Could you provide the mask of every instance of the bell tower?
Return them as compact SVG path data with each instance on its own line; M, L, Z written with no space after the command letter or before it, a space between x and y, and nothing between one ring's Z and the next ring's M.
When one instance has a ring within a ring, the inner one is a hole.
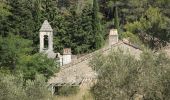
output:
M53 30L48 21L46 19L41 27L39 35L40 41L40 48L39 50L42 54L42 52L45 53L53 52Z

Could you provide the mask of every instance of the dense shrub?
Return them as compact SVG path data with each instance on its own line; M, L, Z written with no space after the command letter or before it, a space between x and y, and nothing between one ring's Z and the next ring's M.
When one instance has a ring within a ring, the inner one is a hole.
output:
M1 75L0 80L0 100L48 100L48 99L50 100L51 98L50 92L47 89L47 85L45 81L45 78L41 75L36 75L36 77L34 81L28 80L27 79L26 83L22 77L22 75L16 76L4 74L0 74Z
M20 60L18 65L17 68L19 70L23 72L24 78L25 79L34 79L36 74L36 73L43 74L47 79L55 73L59 71L58 62L57 64L56 59L49 59L46 55L42 54L36 54L35 55L27 56L23 56L23 58L25 58Z
M32 41L30 40L24 39L19 36L13 35L8 35L10 36L6 37L5 38L0 36L0 68L3 69L7 69L11 71L11 72L15 72L18 71L23 72L24 78L25 79L34 79L36 73L42 74L47 78L48 78L56 72L58 71L58 64L57 64L55 59L49 59L46 55L37 53L38 54L31 54L31 53L33 49L31 46L32 45Z
M130 100L139 97L143 98L145 100L168 100L169 98L169 87L170 81L169 83L170 77L169 78L170 64L170 60L165 54L161 53L155 54L148 51L145 51L145 52L141 54L140 60L136 60L135 57L132 56L127 53L120 51L118 52L113 52L111 53L107 56L98 55L98 56L92 59L91 64L92 68L97 71L98 75L98 81L91 89L92 93L94 94L95 100Z

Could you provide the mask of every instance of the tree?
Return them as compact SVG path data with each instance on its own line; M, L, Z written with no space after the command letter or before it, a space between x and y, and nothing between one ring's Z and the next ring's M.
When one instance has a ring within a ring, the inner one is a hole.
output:
M17 100L45 100L50 99L48 100L52 99L50 95L50 93L47 89L45 79L42 75L36 75L36 77L34 81L28 80L25 82L24 83L24 78L23 80L22 75L14 76L15 75L10 75L0 74L3 77L0 77L0 99L3 100L12 100L10 99Z
M95 41L94 40L95 37L93 33L92 20L92 9L91 5L88 5L83 9L81 14L76 13L75 9L74 11L73 11L71 16L69 17L70 21L69 27L70 25L69 34L73 34L71 36L71 44L72 42L71 47L73 48L73 52L76 53L90 52L93 47L94 49L94 46L92 45Z
M9 36L5 38L1 37L0 38L0 64L1 67L5 67L6 70L6 67L12 70L16 69L16 67L18 63L22 58L23 55L29 55L27 54L31 53L32 49L31 46L32 42L28 40L22 38L18 36L10 35Z
M148 34L150 37L151 35L150 40L150 45L153 49L155 46L155 41L156 37L158 39L160 39L160 43L164 43L164 41L169 41L169 35L167 25L168 27L168 22L165 16L163 15L162 14L159 9L160 8L154 8L150 7L146 12L145 15L146 16L142 18L141 17L140 22L142 25L144 33Z
M6 4L6 1L2 0L1 0L0 9L0 18L3 18L10 15L12 13L9 12L10 8L10 6Z
M8 27L8 23L6 23L8 19L7 18L10 14L11 16L10 7L11 6L7 5L6 1L2 0L0 0L1 4L0 2L0 28L1 32L0 30L0 35L5 36L6 36L6 32Z
M114 21L116 29L120 30L119 29L119 20L118 11L118 7L116 5L115 10L115 21Z
M25 91L23 89L23 82L22 78L18 77L14 77L13 75L5 75L0 73L0 74L2 77L0 79L0 99L3 100L11 100L9 99L18 100L26 100L25 96L26 97Z
M32 37L34 33L35 32L33 32L35 28L34 27L35 24L34 23L32 13L32 7L31 3L32 5L32 0L21 0L23 1L17 0L8 0L9 4L11 7L10 11L12 14L13 15L9 16L9 20L8 21L9 25L8 32L11 33L16 34L14 35L19 35L23 37L28 39L32 39Z
M1 49L0 56L0 68L2 69L6 69L11 71L12 72L17 73L18 71L23 72L23 75L24 79L34 79L36 74L37 73L42 74L47 78L48 78L54 74L58 69L58 65L54 59L48 59L46 55L38 54L36 54L32 55L31 53L33 49L31 48L32 42L29 40L24 39L18 36L11 35L5 38L0 37L0 51Z
M16 0L15 2L12 0L7 0L10 7L9 11L12 13L8 16L6 16L6 20L1 25L0 23L2 29L1 34L4 36L2 37L7 36L10 34L18 35L26 39L33 40L33 44L32 45L33 49L32 54L34 54L38 52L38 48L39 40L38 36L40 27L42 23L45 19L49 21L54 30L54 51L62 53L63 48L67 47L71 47L73 49L73 53L78 53L77 51L81 51L80 54L81 53L92 51L88 49L93 49L93 50L97 48L99 49L102 41L103 41L103 33L101 27L100 21L98 22L98 14L96 12L97 16L94 18L97 19L97 20L93 21L92 20L88 18L89 17L91 18L93 14L92 15L88 15L86 20L86 15L82 15L81 11L77 11L77 9L82 10L84 9L87 3L83 4L80 2L76 0L65 1L61 1L57 2L56 0L21 0L23 1ZM72 40L78 32L79 35L81 35L76 37L82 37L84 41L78 41L74 39L76 41L72 41ZM65 4L70 6L68 7L60 7L62 8L58 7L61 6L59 2L63 2ZM91 14L92 12L92 7L87 7L90 11ZM92 24L93 24L93 33L93 37L91 28ZM76 6L81 5L82 5L81 9L80 9ZM77 19L77 17L82 17L84 16L84 19L80 18ZM70 18L74 19L74 15L75 15L75 20L71 20ZM89 21L95 22L94 24L90 22ZM79 44L79 47L74 46ZM87 25L88 23L89 27L87 27L86 23ZM77 28L76 25L80 25ZM87 36L85 36L89 34L91 34L91 35ZM90 30L85 29L86 27ZM97 9L99 8L96 5ZM76 14L73 14L74 11ZM95 36L95 39L91 39L94 38Z
M129 100L134 99L137 97L141 97L141 99L148 100L154 99L155 100L157 99L162 100L167 100L169 97L169 93L166 91L169 91L168 86L169 88L169 79L168 75L170 70L169 63L170 59L163 53L155 54L149 51L145 51L145 52L141 54L140 59L138 60L134 57L130 55L126 52L121 51L117 51L117 52L113 51L106 56L103 56L100 54L93 58L90 64L93 69L98 73L98 82L91 89L92 93L94 94L95 100L115 100L113 99L120 100L128 99Z
M165 45L168 40L169 42L169 35L170 37L169 31L169 27L168 29L169 23L169 19L161 13L159 8L156 8L150 7L140 19L139 21L136 21L132 23L129 23L125 26L126 30L135 34L138 34L143 41L147 41L149 45L152 49L156 47L160 47ZM159 42L158 43L158 44L155 43Z
M52 100L52 96L49 90L48 89L46 79L43 75L39 74L36 74L35 76L35 80L31 81L33 80L27 80L26 83L26 87L24 89L27 96L27 99L30 100L49 100L47 99Z
M17 66L17 70L23 72L23 78L27 80L27 79L31 79L31 80L35 79L35 75L38 73L39 74L43 74L41 75L45 76L46 79L50 78L50 76L55 75L53 74L59 71L59 69L58 64L55 59L50 59L46 57L48 56L41 54L34 54L36 55L32 55L28 56L24 55L21 57L24 59L20 59L20 60Z
M128 22L132 22L138 20L142 15L148 6L147 5L148 1L147 3L147 0L141 0L143 1L139 0L100 0L100 3L101 11L103 14L105 18L104 20L109 21L110 21L114 18L113 17L115 18L115 12L117 12L113 10L116 8L116 6L119 11L119 17L120 25L123 25L127 23Z
M151 44L152 48L154 46L155 38L157 38L161 40L162 42L165 41L169 41L169 38L166 27L168 25L166 19L167 18L163 15L162 14L159 9L160 8L156 8L150 7L146 12L144 18L141 18L140 23L141 21L144 30L143 31L151 36L152 36L151 39Z
M92 20L93 24L93 31L95 39L94 47L97 49L98 49L102 46L103 42L103 38L101 29L101 25L98 13L99 13L99 9L98 2L97 0L93 0L93 17L92 15L93 21Z
M120 5L120 0L110 0L110 2L109 0L107 5L110 9L110 13L111 12L114 14L110 14L110 18L111 16L114 20L113 21L114 28L115 28L119 30L119 21L118 8Z

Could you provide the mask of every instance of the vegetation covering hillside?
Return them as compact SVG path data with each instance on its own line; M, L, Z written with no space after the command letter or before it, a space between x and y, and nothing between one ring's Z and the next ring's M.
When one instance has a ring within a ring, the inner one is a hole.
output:
M145 45L152 49L157 49L163 46L165 46L170 39L170 0L0 0L0 75L2 76L0 79L0 99L10 100L12 98L17 100L21 99L22 100L28 99L34 100L50 98L49 91L47 91L46 84L47 79L55 73L59 71L58 64L55 60L47 58L46 55L39 54L39 30L44 20L48 20L54 30L54 51L62 53L63 48L71 48L73 54L77 54L88 53L99 49L103 46L108 35L108 30L111 28L117 28L118 30L120 39L128 38L130 42L140 45ZM157 57L158 55L151 55L151 59L149 56L138 61L131 59L135 64L139 64L138 69L145 62L147 66L153 65L151 67L154 71L149 70L155 74L156 69L155 66L162 69L160 70L163 81L167 81L168 77L164 77L164 71L168 67L167 58L161 57ZM162 87L155 90L150 91L149 88L144 91L139 91L141 95L145 94L150 96L157 95L155 92L161 90L161 94L159 94L158 98L168 98L164 90L170 91L165 89L163 83L158 83L162 85L155 85ZM129 97L128 93L133 94L132 87L127 83L125 90L121 90L125 97ZM104 89L96 87L105 84L101 82L101 84L98 84L92 89L96 98L99 94L98 93L99 89L106 90ZM139 82L136 77L131 77L136 79L131 82L137 82L142 84L142 89L154 84L146 82L147 83ZM132 69L129 62L126 67L129 72L137 68ZM156 75L154 81L155 82L160 81L158 77L160 75ZM138 92L137 85L133 84L134 88ZM106 96L101 90L102 96ZM119 93L117 93L116 97L120 97ZM126 58L127 55L122 55ZM107 71L107 68L102 71ZM151 54L144 54L145 56ZM117 86L118 82L114 84ZM160 66L156 66L155 63L157 64ZM148 80L145 76L144 79Z

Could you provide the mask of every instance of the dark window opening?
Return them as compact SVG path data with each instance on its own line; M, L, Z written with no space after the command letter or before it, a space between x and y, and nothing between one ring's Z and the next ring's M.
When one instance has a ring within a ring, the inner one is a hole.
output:
M48 36L46 34L44 37L44 49L48 49Z

